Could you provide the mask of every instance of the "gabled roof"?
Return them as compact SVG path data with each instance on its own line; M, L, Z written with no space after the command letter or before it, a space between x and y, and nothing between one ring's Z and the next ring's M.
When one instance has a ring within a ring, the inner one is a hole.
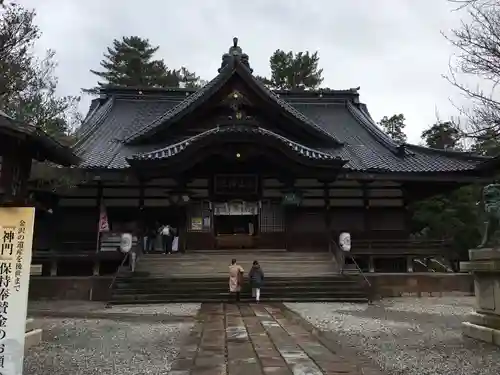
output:
M320 149L313 149L301 144L299 140L292 141L266 128L266 124L260 124L252 129L253 134L277 140L301 155L308 155L319 160L323 157L345 162L343 170L376 173L394 172L399 173L434 173L474 171L479 165L483 166L487 158L466 153L438 150L407 144L401 145L396 143L378 127L370 115L366 105L360 102L358 89L339 90L293 91L271 91L252 75L247 56L243 53L236 43L223 58L223 63L218 75L205 86L197 91L189 89L109 88L103 91L102 97L94 103L77 135L79 139L75 149L82 160L80 166L84 168L128 168L133 161L163 158L174 158L188 148L217 134L240 128L219 128L214 123L214 128L191 138L183 140L169 139L168 135L160 137L153 137L202 105L236 74L245 84L266 102L280 110L294 126L299 126L329 141Z
M308 118L291 106L254 77L248 67L236 60L234 60L233 64L229 64L220 70L220 73L203 87L153 121L128 136L124 141L130 144L136 144L142 140L152 137L160 130L181 119L185 115L194 111L204 103L227 83L231 77L237 75L243 79L260 97L278 107L278 109L286 114L299 125L323 138L339 144L338 140L332 135L326 132L312 120Z
M47 160L63 166L70 166L78 163L79 159L77 158L69 147L63 145L39 128L29 124L15 120L2 111L0 111L0 137L22 138L28 144L32 145L36 151L32 156L35 160L42 161Z
M318 150L347 161L344 168L354 171L393 172L447 172L472 170L480 163L490 159L470 154L439 150L435 150L413 145L404 145L405 153L397 152L399 145L393 142L380 130L369 116L362 117L364 112L363 105L358 102L358 95L348 91L332 91L330 92L281 92L280 99L312 120L326 132L333 135L343 146ZM107 90L108 96L85 122L78 134L79 140L74 149L82 159L81 168L129 168L128 159L134 156L170 147L180 146L178 141L165 140L157 144L141 145L130 145L125 142L129 135L163 115L183 101L192 91L183 89L171 90L129 89Z

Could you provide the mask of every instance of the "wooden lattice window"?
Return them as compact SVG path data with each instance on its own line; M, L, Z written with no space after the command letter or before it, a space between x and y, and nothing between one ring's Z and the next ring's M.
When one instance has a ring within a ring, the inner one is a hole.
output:
M264 233L277 232L283 232L285 229L283 207L278 203L267 201L263 201L262 206L260 218L260 231Z

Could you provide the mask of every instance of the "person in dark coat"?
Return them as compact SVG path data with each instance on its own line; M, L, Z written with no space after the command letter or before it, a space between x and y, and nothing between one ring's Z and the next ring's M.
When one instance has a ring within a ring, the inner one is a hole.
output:
M262 286L264 279L264 273L257 260L255 260L251 269L249 273L250 285L251 283L252 291L252 297L254 297L257 303L260 299L260 290Z

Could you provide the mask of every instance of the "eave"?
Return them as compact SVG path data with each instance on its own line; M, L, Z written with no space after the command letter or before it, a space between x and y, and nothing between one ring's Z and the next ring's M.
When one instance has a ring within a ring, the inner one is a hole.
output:
M308 147L287 139L287 138L262 127L245 125L228 125L224 126L219 126L177 143L149 152L130 156L127 160L130 165L138 165L150 162L156 162L174 159L189 150L195 151L207 146L217 138L221 139L225 142L232 142L227 138L235 134L241 140L247 141L253 137L255 141L268 142L282 150L293 155L304 162L321 165L333 165L340 166L344 165L347 161L335 156L330 153Z
M63 145L59 142L37 127L16 120L0 111L0 135L3 137L10 137L14 139L19 139L33 147L34 151L31 157L36 160L41 161L49 161L64 166L69 166L78 164L79 158L72 152L71 148Z

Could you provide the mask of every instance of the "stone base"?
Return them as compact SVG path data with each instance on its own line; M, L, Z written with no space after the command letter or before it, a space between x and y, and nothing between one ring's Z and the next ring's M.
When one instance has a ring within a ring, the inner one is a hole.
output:
M495 345L500 346L500 330L467 322L462 323L463 333L465 336Z
M25 345L24 349L25 351L29 349L31 347L39 344L42 340L43 330L39 328L33 318L29 318L26 320L25 339Z

